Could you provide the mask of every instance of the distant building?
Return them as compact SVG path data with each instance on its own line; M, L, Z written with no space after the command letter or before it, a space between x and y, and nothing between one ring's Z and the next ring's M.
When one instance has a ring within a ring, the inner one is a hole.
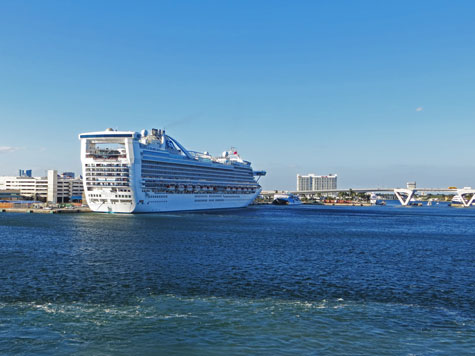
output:
M27 170L20 169L19 172L19 177L32 177L32 171L31 169Z
M0 191L11 190L19 191L19 194L24 197L28 197L35 200L42 200L55 203L60 202L68 202L74 200L81 200L83 191L83 184L82 179L69 178L69 176L65 175L58 176L57 171L55 170L49 170L46 177L15 176L0 177Z
M74 179L75 177L75 173L73 172L63 172L61 175L62 178L69 178Z
M337 189L337 174L321 175L317 175L313 174L303 175L297 174L297 191L309 191L328 190Z

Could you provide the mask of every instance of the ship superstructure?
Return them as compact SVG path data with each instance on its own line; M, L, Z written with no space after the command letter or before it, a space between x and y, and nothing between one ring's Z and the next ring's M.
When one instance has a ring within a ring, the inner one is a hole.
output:
M243 161L235 149L228 150L218 157L213 157L207 152L202 153L187 150L178 141L167 135L164 130L152 129L150 133L146 130L139 132L109 130L80 134L81 146L81 158L83 171L85 196L91 210L98 212L137 213L220 209L247 207L261 191L258 178L265 175L264 171L254 172L249 161Z

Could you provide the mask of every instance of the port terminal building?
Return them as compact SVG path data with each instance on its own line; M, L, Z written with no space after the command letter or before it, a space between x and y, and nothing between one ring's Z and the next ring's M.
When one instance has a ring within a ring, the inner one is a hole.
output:
M5 201L18 201L23 199L23 197L21 195L19 190L0 190L0 202Z
M18 176L6 176L0 177L0 192L15 191L22 197L29 199L49 202L50 203L56 203L76 201L82 200L83 190L84 192L82 178L75 178L74 174L68 172L65 174L58 175L57 170L48 170L46 176L42 177L34 177L30 175L23 174Z
M322 175L318 175L314 174L303 175L297 174L297 191L309 191L328 190L332 190L337 189L337 174Z

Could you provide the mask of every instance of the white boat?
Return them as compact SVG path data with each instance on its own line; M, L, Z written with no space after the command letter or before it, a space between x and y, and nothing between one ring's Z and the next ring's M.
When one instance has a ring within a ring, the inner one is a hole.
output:
M82 167L83 171L85 196L90 209L97 212L128 213L143 213L240 208L248 206L260 193L261 187L258 183L259 178L265 175L264 171L253 171L250 162L243 160L234 148L224 152L220 157L213 157L206 152L202 153L187 150L177 141L161 130L152 129L150 135L145 129L140 132L107 130L80 134ZM246 188L246 192L237 190L237 186Z
M377 193L372 192L370 196L370 204L375 205L385 205L385 203L383 199L375 194Z
M427 202L427 206L431 206L435 204L435 205L439 205L439 201L438 198L430 198Z
M297 205L302 204L302 203L298 196L293 194L287 193L285 194L275 194L274 197L272 204L277 205Z

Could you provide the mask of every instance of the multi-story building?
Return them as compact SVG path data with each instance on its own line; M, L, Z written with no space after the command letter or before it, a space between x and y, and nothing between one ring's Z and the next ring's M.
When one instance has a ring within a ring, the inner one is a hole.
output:
M313 174L303 175L297 174L297 191L311 191L326 190L337 189L337 174L321 175L317 175Z
M58 175L56 170L48 170L46 177L8 176L0 177L0 190L14 190L19 191L20 195L25 197L29 197L35 200L43 200L54 203L59 202L67 202L73 200L82 200L83 184L82 179L72 178L68 175Z
M308 175L304 176L304 175L297 174L297 191L308 191L312 190L312 181L313 175Z

